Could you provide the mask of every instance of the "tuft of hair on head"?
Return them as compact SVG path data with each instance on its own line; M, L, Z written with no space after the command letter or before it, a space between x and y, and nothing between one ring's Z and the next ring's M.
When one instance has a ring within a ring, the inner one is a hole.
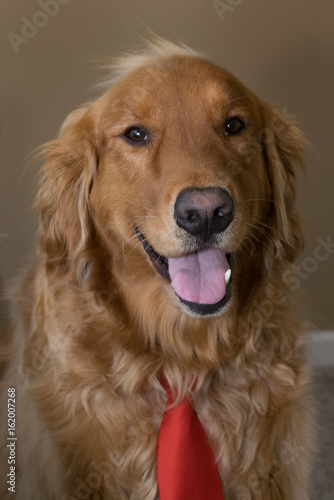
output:
M105 57L99 58L100 63L99 66L103 73L102 78L93 86L92 90L99 93L103 93L116 84L125 76L134 71L145 66L161 62L174 57L198 57L203 58L204 54L191 48L182 42L173 42L157 35L153 34L150 36L141 38L143 42L137 50L128 51L116 57Z

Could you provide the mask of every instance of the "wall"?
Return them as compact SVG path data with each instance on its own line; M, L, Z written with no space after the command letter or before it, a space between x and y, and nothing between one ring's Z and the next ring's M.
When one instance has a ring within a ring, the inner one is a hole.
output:
M27 166L28 155L37 146L55 136L60 124L70 110L89 98L88 88L95 80L97 73L91 61L98 55L115 54L127 48L136 48L141 34L145 34L147 27L165 37L182 41L204 52L213 61L228 68L257 93L278 104L285 113L295 116L313 146L307 152L307 176L300 175L298 204L305 220L307 246L294 276L307 298L307 308L315 329L334 330L333 286L334 266L333 194L334 178L333 159L333 110L334 68L333 61L334 31L332 26L334 15L334 3L323 0L281 0L277 2L267 0L181 1L150 0L118 2L95 0L2 0L0 26L0 54L2 63L0 133L1 157L0 208L0 287L22 267L33 247L37 220L28 213L36 187L36 165ZM325 246L325 250L317 252L319 245Z

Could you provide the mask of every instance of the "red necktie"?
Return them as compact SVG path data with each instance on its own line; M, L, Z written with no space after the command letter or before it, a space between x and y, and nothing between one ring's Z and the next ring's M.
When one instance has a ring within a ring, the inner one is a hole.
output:
M168 409L173 400L171 390L167 388L168 399L166 409L162 421L158 440L157 461L157 467L159 494L159 500L223 500L223 492L220 478L212 450L209 444L203 428L189 401L184 401L174 408Z

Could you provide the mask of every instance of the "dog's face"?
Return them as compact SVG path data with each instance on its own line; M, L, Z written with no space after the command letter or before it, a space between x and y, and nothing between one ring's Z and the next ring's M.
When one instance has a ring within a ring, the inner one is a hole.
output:
M143 280L155 280L176 306L186 313L197 317L223 314L240 295L247 296L250 280L274 259L292 260L301 245L301 237L294 209L294 176L291 163L301 157L298 131L273 109L226 71L198 57L176 56L132 70L104 95L79 119L65 127L64 138L80 136L90 143L96 157L96 167L86 158L83 172L90 170L85 201L89 215L105 245L123 256L128 275ZM82 229L84 223L79 214Z

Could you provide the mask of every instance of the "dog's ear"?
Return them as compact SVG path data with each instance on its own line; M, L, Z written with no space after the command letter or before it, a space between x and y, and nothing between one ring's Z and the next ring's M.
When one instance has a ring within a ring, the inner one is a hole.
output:
M93 122L88 109L82 108L72 113L65 121L61 129L59 138L46 144L40 149L39 154L45 162L41 170L41 184L33 208L40 211L40 249L46 257L48 269L57 272L71 268L75 265L76 272L82 272L84 264L82 257L90 234L89 195L97 168L97 147Z
M268 174L271 187L271 215L272 239L275 249L275 259L293 262L304 248L304 241L300 218L295 208L296 194L296 180L294 168L296 164L303 165L303 152L302 145L304 141L301 131L294 125L292 121L279 112L275 107L263 101L264 123L262 140L263 144L263 150L268 170Z

